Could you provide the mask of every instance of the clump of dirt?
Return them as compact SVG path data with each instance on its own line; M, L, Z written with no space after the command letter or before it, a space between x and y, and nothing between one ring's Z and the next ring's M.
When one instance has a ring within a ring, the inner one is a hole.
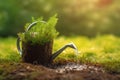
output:
M55 65L50 67L46 67L41 65L35 65L24 63L11 63L13 64L1 65L0 67L1 71L0 69L0 80L120 80L120 74L111 74L106 72L100 67L94 66L94 65L78 64L71 63L64 65L66 64L62 65L58 65L58 63L55 67Z

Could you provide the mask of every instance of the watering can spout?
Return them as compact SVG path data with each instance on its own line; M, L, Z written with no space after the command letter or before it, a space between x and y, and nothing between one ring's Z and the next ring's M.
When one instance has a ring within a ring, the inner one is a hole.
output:
M51 61L52 61L61 53L67 48L69 47L74 49L77 50L77 48L74 43L70 43L68 44L67 44L54 53L51 57Z

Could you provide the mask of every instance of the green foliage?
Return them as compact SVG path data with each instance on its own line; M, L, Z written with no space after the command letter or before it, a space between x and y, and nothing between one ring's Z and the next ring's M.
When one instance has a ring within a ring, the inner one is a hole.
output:
M117 0L107 0L105 4L104 5L104 1L103 3L101 2L105 0L101 0L85 0L81 0L77 1L71 0L72 1L66 0L67 1L61 0L63 1L56 1L58 2L56 6L59 10L58 15L59 13L62 17L59 18L60 20L58 24L59 24L58 30L60 30L62 35L63 34L69 35L71 34L86 35L92 37L92 36L96 36L96 34L107 34L111 33L113 34L120 35L119 30L120 23L119 25L120 17L120 13L119 11L120 5L118 5L119 1ZM60 5L60 9L59 7ZM64 31L63 29L64 27ZM67 29L67 33L66 31Z
M17 35L16 34L20 29L21 31L21 27L26 19L24 18L23 17L21 14L21 9L19 5L18 3L17 5L17 1L13 0L12 1L10 0L6 0L4 1L0 0L0 36ZM21 19L23 18L24 20Z
M52 15L55 13L58 13L59 21L57 25L57 30L63 35L68 35L75 34L82 35L93 36L97 34L114 33L112 34L120 35L119 27L120 25L119 23L120 19L120 14L119 10L120 6L119 3L120 1L118 0L108 0L106 1L111 1L113 2L108 5L103 3L103 6L98 5L100 0L81 0L77 1L73 0L64 0L60 1L54 0L4 0L0 0L0 35L4 36L9 35L15 35L19 32L22 31L24 24L30 21L31 16L33 16L36 18L40 16L44 16L45 19L47 19Z
M43 18L36 19L38 20L33 19L33 22L37 22L37 24L30 28L31 29L27 31L28 27L28 24L27 27L25 25L25 33L20 33L18 34L21 40L25 42L31 42L33 44L43 44L47 42L52 41L58 34L58 33L55 28L55 26L57 22L58 18L57 20L56 15L53 16L46 22L43 21Z

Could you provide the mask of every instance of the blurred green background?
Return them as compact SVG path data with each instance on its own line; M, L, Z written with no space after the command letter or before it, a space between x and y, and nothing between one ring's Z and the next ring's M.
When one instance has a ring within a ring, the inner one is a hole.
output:
M23 31L24 27L24 26L27 22L31 22L31 18L33 17L38 18L42 16L47 20L50 16L53 16L56 12L58 15L59 20L56 27L57 29L60 33L60 35L64 35L68 36L75 35L83 35L91 37L98 35L105 34L113 34L119 36L120 36L120 4L119 6L120 0L0 0L0 35L1 37L12 36L17 36L17 33Z

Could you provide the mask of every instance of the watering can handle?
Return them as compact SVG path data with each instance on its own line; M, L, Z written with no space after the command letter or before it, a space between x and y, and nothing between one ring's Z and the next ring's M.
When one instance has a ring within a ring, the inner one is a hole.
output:
M17 44L16 42L17 46L17 49L20 54L21 56L22 54L22 50L20 46L20 40L21 42L20 37L17 38ZM43 23L47 23L44 21L36 21L30 24L25 32L27 32L29 30L35 25L39 22Z

